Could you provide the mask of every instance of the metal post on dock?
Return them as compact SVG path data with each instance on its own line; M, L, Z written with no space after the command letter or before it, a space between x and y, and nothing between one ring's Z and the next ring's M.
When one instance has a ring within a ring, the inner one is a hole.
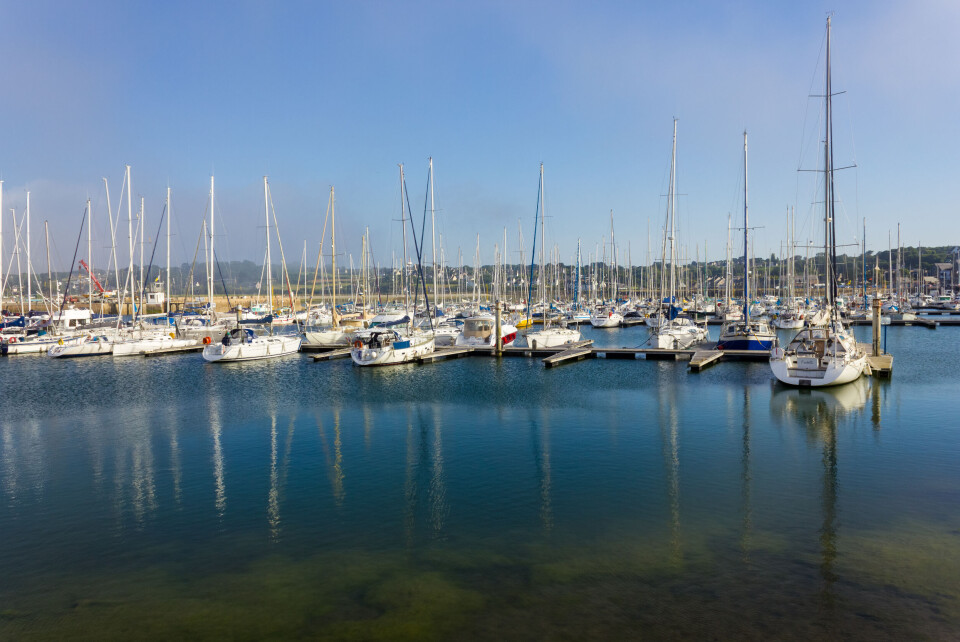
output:
M880 356L880 339L881 317L881 301L876 295L872 301L872 356Z
M497 357L502 356L503 346L501 331L501 308L499 299L495 301L495 312L496 352Z

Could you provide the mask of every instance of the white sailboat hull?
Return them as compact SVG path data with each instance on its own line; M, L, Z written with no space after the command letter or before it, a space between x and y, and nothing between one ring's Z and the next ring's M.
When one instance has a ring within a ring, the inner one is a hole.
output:
M685 349L704 341L708 335L706 330L696 325L673 326L665 325L650 335L643 347L658 349Z
M400 364L410 362L435 351L435 339L431 337L427 339L416 338L400 340L386 346L371 346L364 344L351 350L351 358L356 366L380 366Z
M7 347L7 354L11 355L20 354L40 354L47 353L50 348L60 345L73 345L78 344L83 340L83 336L65 337L54 337L46 336L40 338L32 337L25 340L20 340L8 342Z
M575 343L581 340L581 333L577 330L566 328L547 328L539 331L529 332L525 335L527 346L533 348L551 348L565 345Z
M866 355L861 355L852 359L835 358L828 356L821 359L791 355L781 356L776 352L771 358L770 363L771 370L778 381L787 385L796 386L823 387L846 384L856 380L862 376L866 365Z
M85 340L79 343L59 345L52 346L47 352L48 356L56 358L81 357L94 356L103 356L112 354L114 342L105 338L99 340Z
M331 328L326 330L309 330L304 333L304 346L308 347L315 346L342 345L347 345L351 343L354 332Z
M616 312L612 312L605 315L590 316L590 321L591 325L596 328L606 328L619 327L623 319L622 315Z
M222 343L212 343L205 346L202 353L204 359L209 362L224 362L247 361L280 357L299 352L302 338L298 336L272 336L270 337L256 337L250 342L234 342L227 346Z

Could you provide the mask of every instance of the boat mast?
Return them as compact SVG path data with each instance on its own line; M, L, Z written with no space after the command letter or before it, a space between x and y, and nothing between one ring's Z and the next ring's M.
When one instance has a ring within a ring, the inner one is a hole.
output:
M268 176L263 176L265 208L266 230L266 265L267 279L268 301L268 315L273 315L272 280L272 272L270 252L270 234L269 230L270 226L268 191Z
M170 201L171 189L168 185L166 199L166 211L167 215L166 228L166 234L167 238L166 245L166 258L167 270L165 288L165 311L169 316L170 310L170 271L171 267L170 248L170 220L171 216L170 207Z
M92 316L93 300L93 281L94 277L92 255L92 214L91 199L87 198L87 228L88 252L87 256L89 277L88 282L88 305Z
M334 328L339 328L339 316L337 312L336 303L338 277L336 268L335 231L335 196L334 187L331 185L329 201L331 216L331 248L332 268L331 266L333 280L332 291L332 309L331 313L332 317L332 324Z
M675 117L674 125L669 197L670 220L669 229L670 259L670 298L669 305L673 307L674 301L676 284L675 263L675 214L676 172L676 150L677 128L677 120ZM671 310L668 315L672 314Z
M750 316L749 273L748 234L749 230L748 207L747 150L747 133L745 129L744 134L744 318L747 330L749 330Z
M430 200L431 214L432 236L433 286L434 296L436 306L437 290L437 258L436 241L435 218L434 184L433 171L433 166L432 157L429 157L429 164Z
M32 291L31 268L30 224L30 192L27 190L26 201L26 255L27 273L27 303L28 311L32 306ZM25 313L21 305L21 314Z
M209 257L207 262L208 278L208 313L212 321L213 318L214 294L214 249L215 201L214 176L211 176L210 185L210 219L209 242Z
M412 316L409 309L409 294L406 279L407 252L406 239L404 194L404 174L403 165L399 163L400 175L400 191L401 213L401 218L403 253L401 269L401 286L403 290L404 298L404 311L410 318L410 322L412 327Z
M139 218L140 236L140 273L139 286L137 289L140 295L140 299L138 309L143 309L143 294L145 286L144 279L144 239L145 217L145 198L141 196L141 205Z
M50 303L48 306L48 311L51 316L53 315L52 302L53 304L52 273L50 259L49 237L48 222L46 219L44 222L46 253L46 258L48 273L47 285L48 289L47 298Z
M828 15L827 22L825 92L825 128L824 147L825 233L825 266L827 306L832 310L831 314L836 318L837 311L833 309L836 301L835 254L835 223L833 195L834 195L832 146L832 105L831 94L832 90L831 73L831 17Z
M130 290L131 312L134 319L136 318L136 309L134 303L134 292L133 272L134 250L134 234L132 224L132 186L130 172L130 166L126 165L127 198L128 204L128 239L129 261L127 280L130 284Z
M546 285L544 260L545 246L545 223L544 225L545 214L543 168L543 164L541 162L540 171L540 192L539 196L541 213L540 218L540 242L539 288L541 296L541 316L543 330L547 328L549 315L548 314L546 302Z
M2 214L3 210L2 208L3 198L3 180L0 180L0 309L2 309L3 292L5 284L3 276L3 226L2 222L3 218Z

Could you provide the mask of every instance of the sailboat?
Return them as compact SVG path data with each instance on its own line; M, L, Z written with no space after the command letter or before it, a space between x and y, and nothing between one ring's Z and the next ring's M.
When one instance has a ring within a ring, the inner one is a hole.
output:
M337 308L338 275L336 267L335 200L334 187L331 185L328 205L331 221L331 252L332 262L331 271L332 287L330 317L331 324L328 328L317 325L307 325L304 334L304 346L349 345L355 331L351 328L341 327L341 316Z
M589 321L594 328L608 328L619 327L623 321L623 316L616 303L616 272L612 268L616 263L613 259L615 248L613 234L613 220L611 211L611 266L610 273L613 283L613 296L610 304L605 306L601 305L594 309L590 314Z
M221 362L246 361L280 357L298 352L303 338L298 335L273 335L271 326L271 335L257 335L253 330L246 328L235 328L226 333L218 343L206 343L201 356L208 362ZM267 247L266 258L267 286L270 310L273 309L272 274L270 255L270 219L268 178L264 176L264 192L266 219L266 237Z
M541 162L540 167L539 203L538 214L540 225L540 244L538 288L541 296L541 308L543 312L543 324L542 329L535 331L528 331L525 336L528 347L552 347L579 342L582 334L576 329L551 325L546 302L546 282L544 264L544 203L543 166ZM531 259L531 275L534 263ZM536 243L536 232L533 239ZM535 215L535 226L537 217Z
M431 331L427 333L413 331L412 322L413 316L409 302L409 283L404 279L404 310L407 321L406 333L402 334L394 327L375 328L368 333L356 334L350 356L356 366L377 366L394 365L412 361L435 351L436 341L432 329L433 322L431 318ZM403 232L403 265L407 266L406 245L406 208L404 202L406 192L403 165L400 166L401 200L401 221ZM411 227L414 237L414 244L418 260L417 267L418 281L423 288L428 316L430 309L425 280L423 276L421 244L418 244L411 216ZM407 274L404 268L402 275Z
M775 332L771 329L768 322L764 319L751 317L751 304L749 284L750 279L749 268L749 226L747 192L748 183L747 178L747 131L744 135L744 316L742 320L728 321L723 324L717 346L717 350L770 350L776 338Z
M660 307L650 329L651 333L643 347L661 349L684 349L708 339L707 327L696 324L688 318L679 318L680 306L677 305L676 290L675 208L676 202L676 155L677 119L674 119L673 139L669 185L667 217L665 229L669 242L669 257L667 256L667 244L664 242L661 266L665 268L669 258L669 278L661 269L660 284ZM664 310L663 303L667 304Z
M843 324L837 305L836 241L835 237L833 143L832 128L831 43L831 17L827 17L825 92L824 180L825 266L826 306L817 317L822 323L803 328L785 348L778 347L771 351L770 366L773 374L781 383L797 386L822 387L849 383L860 378L866 367L866 354L858 345L855 338Z

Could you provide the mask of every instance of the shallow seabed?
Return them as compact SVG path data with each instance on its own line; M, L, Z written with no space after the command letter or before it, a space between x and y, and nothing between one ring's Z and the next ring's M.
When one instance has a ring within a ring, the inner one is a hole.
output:
M345 361L318 363L298 355L271 362L205 364L197 354L153 359L11 357L0 362L3 408L0 424L0 638L5 639L482 639L944 639L960 637L960 373L960 328L890 328L886 340L896 359L893 381L864 380L835 390L806 392L773 386L767 364L722 363L694 376L682 362L589 360L546 371L537 358L466 358L429 365L362 370ZM645 329L583 330L603 346L638 346Z

